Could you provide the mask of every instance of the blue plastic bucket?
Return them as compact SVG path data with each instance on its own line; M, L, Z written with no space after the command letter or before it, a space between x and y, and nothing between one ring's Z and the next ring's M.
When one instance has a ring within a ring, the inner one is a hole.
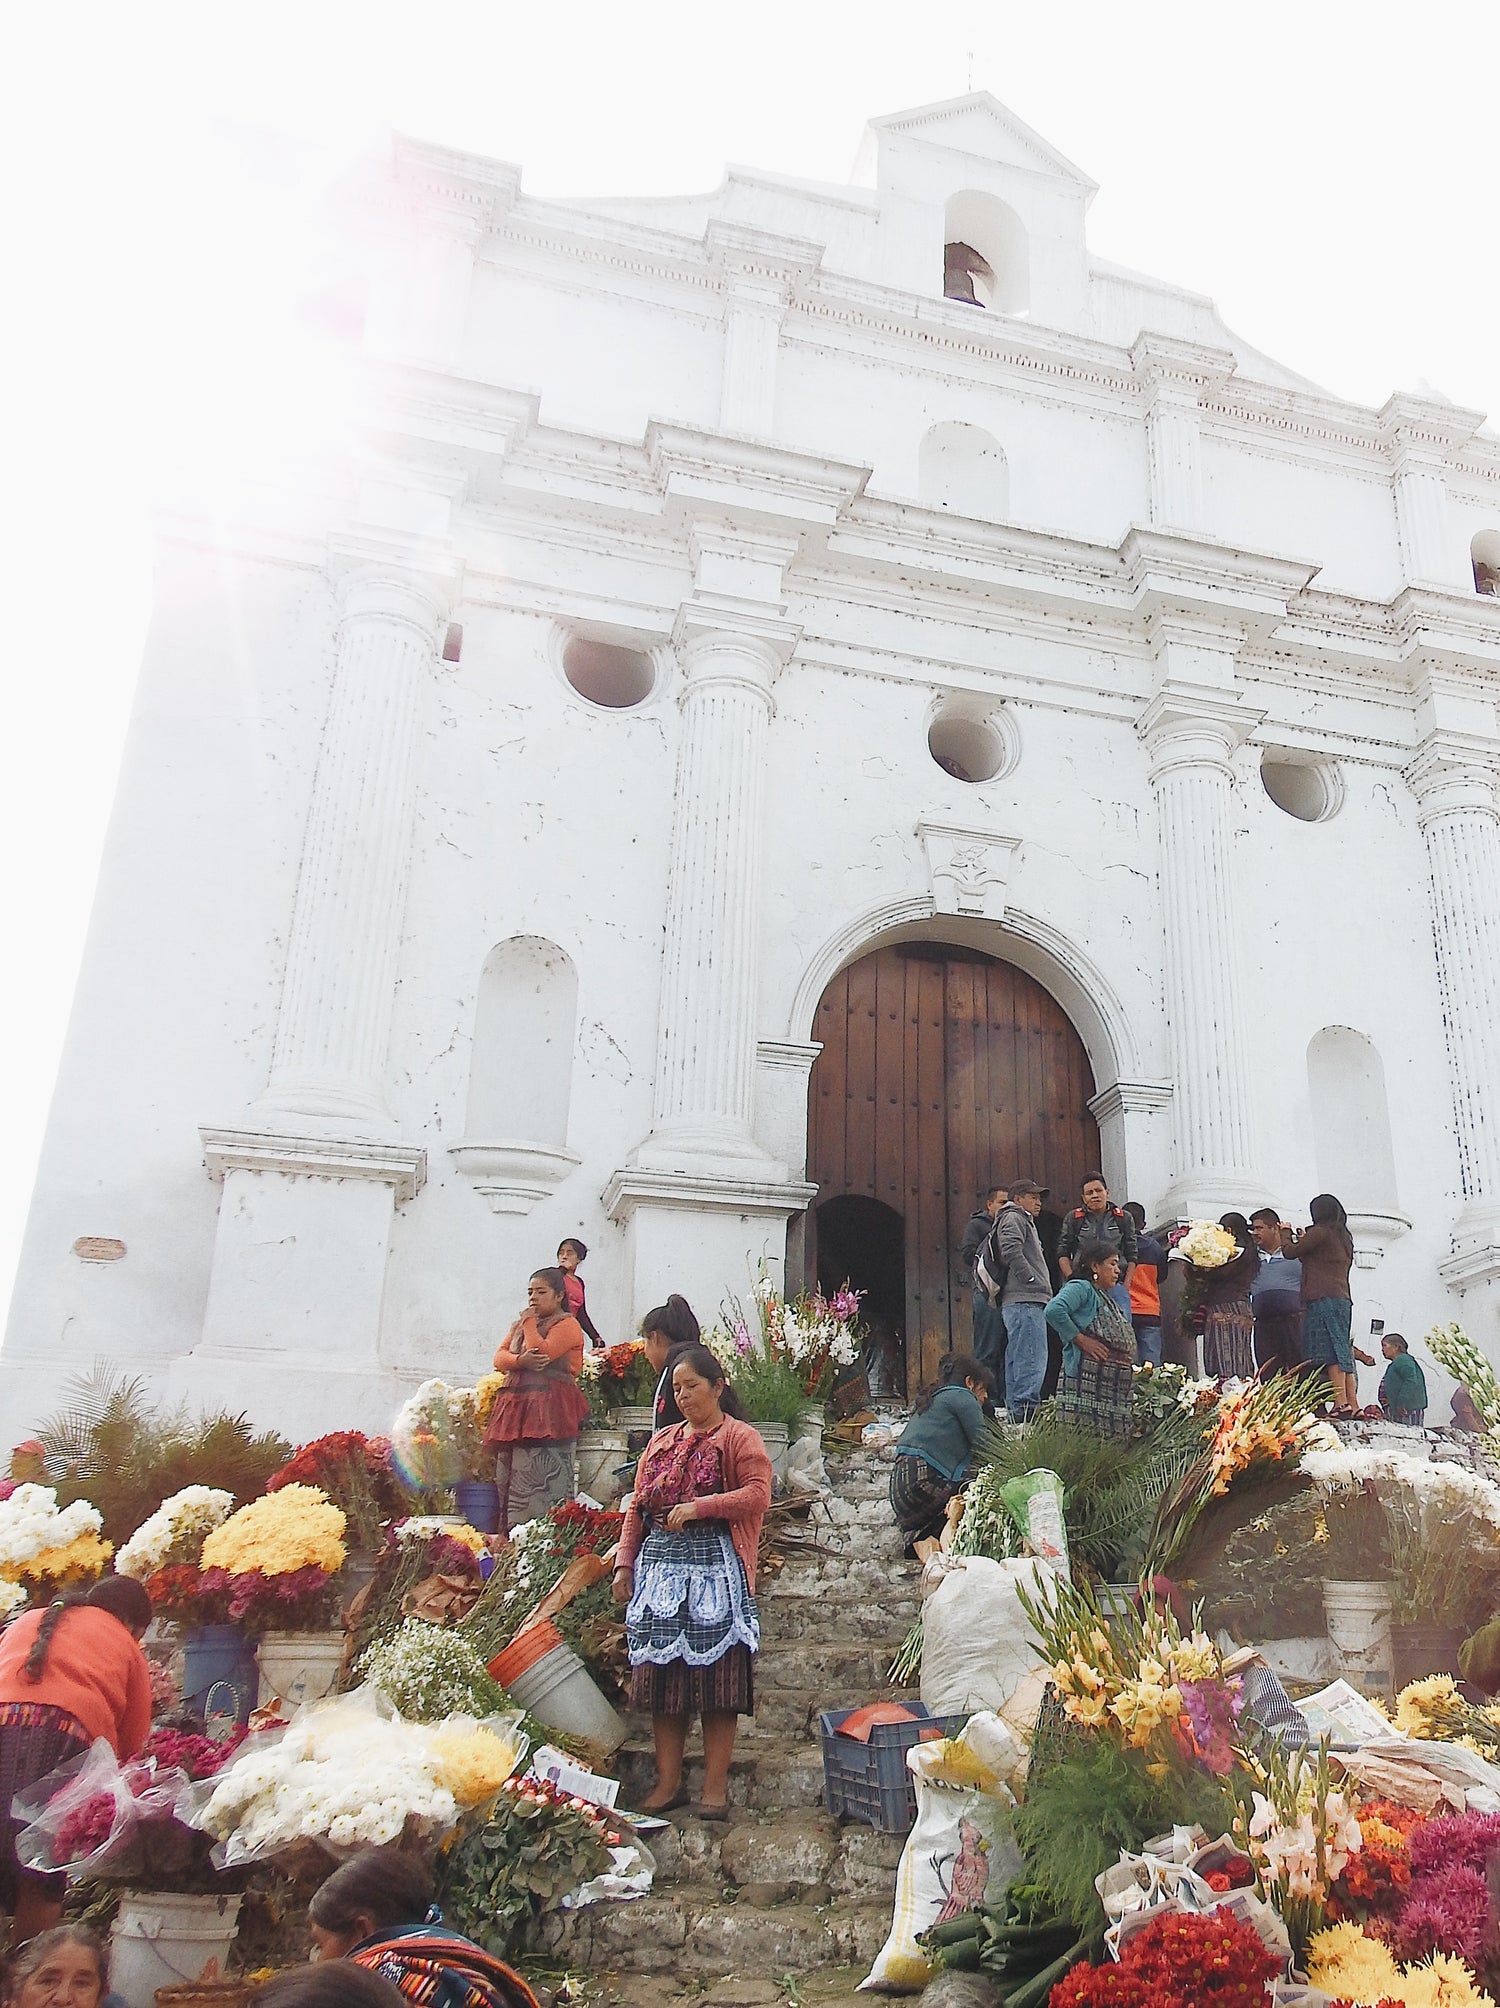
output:
M229 1623L194 1628L185 1632L183 1648L183 1699L190 1707L206 1713L211 1703L216 1714L228 1713L225 1705L228 1695L233 1695L235 1721L246 1722L255 1703L258 1681L257 1665L253 1648L239 1627Z
M499 1491L496 1483L481 1481L460 1481L455 1488L458 1511L464 1520L479 1533L492 1534L499 1531L500 1511Z

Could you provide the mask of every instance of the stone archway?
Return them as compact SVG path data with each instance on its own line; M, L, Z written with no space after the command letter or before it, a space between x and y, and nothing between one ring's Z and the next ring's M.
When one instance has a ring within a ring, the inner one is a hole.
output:
M1090 1106L1096 1079L1080 1034L1051 992L1018 965L957 942L925 940L878 947L841 970L828 983L813 1015L812 1036L822 1047L809 1078L808 1177L819 1189L809 1240L815 1242L817 1210L845 1195L876 1201L900 1222L905 1283L904 1343L909 1387L931 1377L943 1352L972 1342L970 1295L958 1276L957 1252L966 1221L986 1186L1026 1175L1052 1187L1060 1211L1099 1156L1099 1135ZM819 1267L816 1246L808 1246L809 1273Z

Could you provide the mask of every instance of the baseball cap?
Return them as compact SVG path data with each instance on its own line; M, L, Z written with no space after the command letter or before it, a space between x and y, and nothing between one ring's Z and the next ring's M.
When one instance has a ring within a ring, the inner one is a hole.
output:
M1021 1179L1013 1182L1007 1189L1007 1198L1014 1199L1030 1193L1043 1198L1049 1196L1049 1188L1028 1179Z

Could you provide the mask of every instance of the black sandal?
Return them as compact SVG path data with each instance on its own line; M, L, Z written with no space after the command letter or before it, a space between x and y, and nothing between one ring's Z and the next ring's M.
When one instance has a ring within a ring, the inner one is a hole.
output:
M647 1817L660 1817L673 1811L682 1809L690 1805L691 1801L690 1793L681 1789L677 1794L658 1806L642 1805L638 1810Z

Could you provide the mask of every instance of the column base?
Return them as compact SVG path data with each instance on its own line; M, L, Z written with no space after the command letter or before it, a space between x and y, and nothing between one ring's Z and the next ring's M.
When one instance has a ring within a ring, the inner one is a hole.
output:
M1163 1218L1176 1217L1217 1220L1225 1211L1240 1211L1247 1215L1256 1208L1267 1203L1268 1184L1254 1172L1237 1168L1217 1169L1212 1168L1181 1175L1174 1179L1163 1195L1158 1210Z
M629 1166L646 1171L694 1177L704 1174L772 1184L786 1180L787 1167L763 1151L746 1125L722 1121L686 1121L656 1126L630 1154Z
M705 1329L718 1319L726 1297L745 1298L763 1272L781 1289L785 1279L786 1222L815 1199L817 1187L800 1181L765 1180L727 1174L719 1167L686 1173L631 1166L615 1172L603 1196L607 1213L625 1226L627 1289L636 1319L675 1292L687 1298Z

